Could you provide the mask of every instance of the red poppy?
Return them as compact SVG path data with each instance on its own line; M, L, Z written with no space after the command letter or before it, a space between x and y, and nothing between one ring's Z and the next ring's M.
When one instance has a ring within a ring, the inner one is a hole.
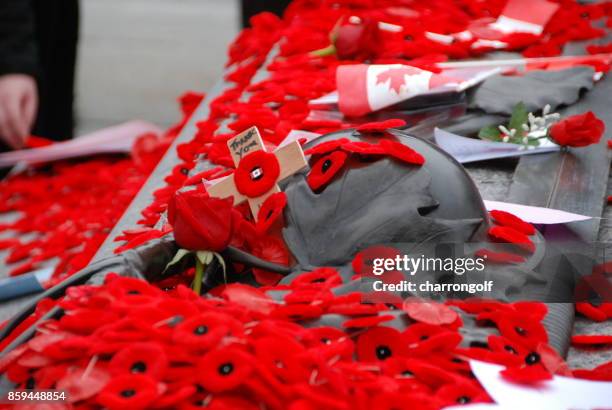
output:
M436 391L436 396L445 402L449 406L459 404L463 404L483 402L490 402L485 391L478 387L474 383L461 382L457 383L452 383L444 385Z
M205 350L214 346L224 337L230 335L240 335L242 332L242 325L233 318L225 314L216 312L208 312L193 317L186 320L177 325L173 334L173 341L180 345L184 345L191 348Z
M530 317L527 313L514 311L499 311L495 312L485 312L478 315L476 320L491 320L495 323L499 330L501 335L515 342L530 348L533 348L540 343L546 343L548 339L547 333L543 325L533 317Z
M398 128L403 127L407 124L404 120L400 119L391 119L383 121L377 122L372 122L361 124L355 129L361 133L374 133L383 132L390 128Z
M498 242L515 244L522 249L531 253L535 252L535 244L523 233L519 232L512 228L500 226L493 226L488 231L489 236Z
M369 329L358 337L356 347L357 356L359 360L367 362L382 361L391 357L402 356L406 356L408 351L405 343L399 331L393 328L387 327L374 327Z
M347 159L347 153L340 151L335 151L318 159L312 167L307 177L308 184L313 191L316 191L331 181L334 176L341 170Z
M482 248L482 249L477 250L474 254L476 257L486 259L486 262L505 264L512 263L521 263L525 262L525 257L511 253L505 252L497 252Z
M310 373L307 367L300 361L300 355L306 350L301 344L289 338L276 336L259 338L253 342L254 351L259 363L272 370L273 374L283 382L288 383L296 383L307 378Z
M385 149L379 144L372 144L367 142L359 141L354 141L347 143L343 144L341 148L346 151L350 153L354 153L362 155L382 155L386 154Z
M277 307L272 313L271 317L275 318L299 321L299 320L303 320L314 319L319 317L323 314L323 310L320 306L311 304L293 304L291 305L282 305Z
M258 212L256 226L257 232L260 234L265 234L280 216L287 203L287 198L285 192L279 192L271 195L265 199Z
M403 333L405 342L411 354L421 356L426 356L436 352L445 352L453 349L461 342L462 338L458 332L448 330L437 326L420 323L409 325Z
M111 376L107 371L96 365L88 370L84 368L71 369L67 368L66 371L61 371L62 376L59 380L55 380L56 383L55 388L65 391L67 396L67 400L72 403L91 398L103 390L111 378Z
M161 379L166 369L168 361L166 357L165 351L160 344L153 342L147 342L143 343L137 343L131 344L116 353L109 364L109 372L114 375L127 374L131 373L135 374L139 373L147 375L156 380Z
M233 389L238 387L247 380L252 371L254 357L242 350L236 347L229 346L219 348L206 353L198 363L198 372L197 376L200 384L207 390L213 393L217 393Z
M387 154L406 163L411 164L421 165L425 163L424 157L409 147L396 141L386 140L381 140L380 143L386 154Z
M232 198L221 199L209 197L207 193L196 190L177 192L172 198L168 206L168 219L173 228L176 241L183 248L196 251L203 250L221 251L226 248L231 238L233 229L233 220L231 216L233 202Z
M458 314L446 305L436 302L409 298L404 301L402 309L408 314L408 316L417 321L433 325L439 325L450 324L458 319Z
M332 140L324 142L306 150L304 153L306 155L318 155L327 154L339 150L342 145L351 142L346 138L339 138L341 139Z
M242 194L251 198L262 196L274 187L280 175L280 166L278 160L274 154L261 150L250 153L242 158L238 165L234 174L234 179L237 190Z
M142 409L146 408L154 402L159 395L156 381L148 376L140 374L125 374L113 378L97 396L97 401L110 410L133 409Z
M545 369L541 366L533 365L535 366L508 367L500 372L503 378L509 381L520 384L535 384L552 379L552 375Z
M602 310L598 308L587 302L577 302L575 305L576 311L587 317L592 320L599 322L602 322L608 319L608 315Z
M520 218L508 212L499 210L493 210L489 212L494 221L500 225L512 228L526 235L533 235L535 232L535 228L531 224L524 221Z
M275 305L275 302L262 291L254 287L238 283L234 283L225 286L221 292L220 296L229 301L245 307L250 311L260 313L266 315L270 313Z
M363 328L376 326L382 323L395 319L395 316L391 315L381 315L377 316L371 316L355 318L346 321L341 325L346 328Z
M350 359L352 358L355 346L353 342L349 336L341 330L333 327L318 327L314 328L308 329L304 337L305 342L310 349L316 349L320 354L330 358L338 355L344 359Z
M288 266L289 262L289 254L285 246L283 241L279 238L271 236L265 236L259 238L257 242L253 244L251 250L252 254L264 260L285 266ZM257 282L263 285L276 285L281 278L282 280L282 275L276 273L254 268L253 273Z
M332 268L322 267L309 272L305 272L296 277L290 285L295 288L324 289L330 288L342 284L342 279L337 270Z

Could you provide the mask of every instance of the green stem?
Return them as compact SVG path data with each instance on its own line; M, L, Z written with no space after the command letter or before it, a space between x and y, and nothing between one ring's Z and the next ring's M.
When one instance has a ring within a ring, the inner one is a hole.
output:
M195 275L194 279L193 286L192 286L195 293L199 295L201 294L202 280L203 278L204 266L200 260L196 257Z
M312 57L323 57L335 54L336 52L336 48L334 44L330 44L330 45L324 48L313 51L308 54Z

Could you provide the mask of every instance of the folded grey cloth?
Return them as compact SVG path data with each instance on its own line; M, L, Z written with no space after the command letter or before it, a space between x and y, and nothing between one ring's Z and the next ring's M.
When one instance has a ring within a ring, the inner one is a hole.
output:
M579 99L582 93L593 88L593 80L594 70L590 67L582 66L563 70L551 71L536 70L528 72L520 76L511 76L497 75L489 78L471 92L469 99L469 108L481 110L488 114L510 115L514 106L520 102L524 103L528 111L537 111L542 109L546 104L550 104L554 111L557 107L573 104Z

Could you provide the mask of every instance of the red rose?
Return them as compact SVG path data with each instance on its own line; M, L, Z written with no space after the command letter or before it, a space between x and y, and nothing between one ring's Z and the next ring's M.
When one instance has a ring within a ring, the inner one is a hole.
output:
M337 57L340 59L366 60L375 57L380 47L379 40L379 30L377 21L369 19L365 19L358 23L354 23L348 22L340 26L337 30L337 36L334 43L336 50Z
M598 143L605 129L605 124L590 111L583 114L572 116L558 122L551 127L549 133L551 139L556 143L562 146L582 147Z
M220 251L226 248L230 241L232 235L233 225L232 210L233 202L232 198L223 199L211 198L204 192L196 190L177 192L174 197L170 200L168 208L168 219L173 228L176 241L180 247L191 250L201 250Z

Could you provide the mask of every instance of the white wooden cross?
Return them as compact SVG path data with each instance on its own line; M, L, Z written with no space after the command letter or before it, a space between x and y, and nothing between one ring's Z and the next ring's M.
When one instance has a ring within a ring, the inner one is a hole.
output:
M233 196L235 205L248 201L254 217L256 220L259 209L266 198L279 191L278 182L294 174L304 168L308 166L301 147L298 141L294 141L275 150L274 153L278 161L280 169L280 174L272 188L267 192L260 196L256 197L248 197L240 193L236 187L233 174L227 177L206 189L211 197L225 198ZM260 150L266 150L263 141L256 127L252 127L227 141L227 145L231 154L234 163L237 168L243 157L253 152ZM260 170L256 170L251 173L253 178L259 177Z

